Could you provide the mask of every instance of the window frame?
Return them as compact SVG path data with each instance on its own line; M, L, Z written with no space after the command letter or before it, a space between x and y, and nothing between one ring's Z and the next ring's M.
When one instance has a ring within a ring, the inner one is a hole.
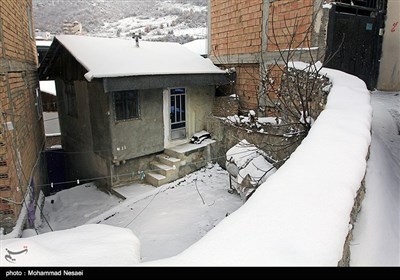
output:
M113 111L114 115L114 120L116 123L129 121L141 119L141 105L140 107L141 101L140 94L139 90L126 90L122 91L118 91L112 92ZM130 96L127 94L134 94L133 98L135 103L137 103L133 105L136 107L134 110L135 115L129 116L128 104L129 98ZM118 101L123 102L122 106L125 107L123 112L117 113L118 108L117 107L117 103ZM123 100L119 100L115 99L118 97L123 97ZM120 114L125 116L119 116Z

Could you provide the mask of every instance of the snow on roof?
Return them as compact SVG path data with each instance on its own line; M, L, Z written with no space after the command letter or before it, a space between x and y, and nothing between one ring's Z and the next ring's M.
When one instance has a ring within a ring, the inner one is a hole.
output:
M182 45L184 46L193 52L194 52L201 55L208 55L208 40L206 39L199 39L187 43Z
M342 257L344 244L350 228L350 216L356 195L366 172L366 160L371 140L371 125L372 109L370 103L370 94L363 81L356 77L336 70L323 68L320 74L327 74L333 83L325 110L320 115L301 144L280 169L267 179L243 206L222 221L199 241L175 257L142 264L153 266L194 266L328 266L336 266Z
M48 81L41 81L39 82L40 86L40 90L43 92L50 94L54 96L56 96L56 89L54 80L50 80Z
M36 40L36 46L41 46L50 47L52 43L52 40Z
M152 42L140 41L140 47L136 47L135 41L116 38L105 38L84 36L68 35L60 35L55 37L75 58L78 62L88 70L84 77L90 82L93 78L118 77L150 75L191 74L222 74L226 73L214 65L211 60L202 58L178 43Z
M139 263L140 257L140 242L130 229L123 228L106 225L99 225L85 225L71 229L53 232L26 238L22 238L1 240L1 255L0 266L80 266L127 266ZM25 250L27 251L19 254L10 254L10 252L18 252Z

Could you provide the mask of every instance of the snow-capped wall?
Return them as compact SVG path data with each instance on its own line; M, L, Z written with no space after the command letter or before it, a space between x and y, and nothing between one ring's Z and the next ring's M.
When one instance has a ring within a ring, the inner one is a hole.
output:
M366 159L371 139L370 131L372 114L370 102L370 94L363 81L351 75L336 70L324 69L320 73L326 73L333 83L326 107L314 124L308 135L286 163L262 185L258 189L256 193L238 210L229 216L200 240L175 257L142 264L153 266L281 266L337 266L343 255L343 247L350 228L349 223L355 197L364 177L366 168Z

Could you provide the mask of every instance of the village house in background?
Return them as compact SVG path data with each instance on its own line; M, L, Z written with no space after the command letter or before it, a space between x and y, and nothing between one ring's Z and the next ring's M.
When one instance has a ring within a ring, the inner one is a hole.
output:
M35 39L41 41L50 41L52 40L52 36L50 32L44 31L43 31L36 29L35 32Z
M62 27L63 33L63 34L68 35L82 35L82 25L80 22L76 21L72 22L64 22Z
M210 115L214 99L216 86L229 83L226 72L215 66L210 60L206 59L177 43L145 42L130 40L68 35L60 35L55 38L39 70L40 79L55 79L62 141L62 146L67 155L65 179L84 182L93 178L102 178L94 181L99 185L111 187L145 178L149 183L159 186L207 165L206 143L198 144L187 144L194 133L204 130L206 126L206 117Z
M32 18L32 0L23 0L21 1L2 1L0 8L0 104L1 128L0 135L0 221L3 234L13 237L18 237L25 223L28 228L34 227L35 218L35 209L38 203L40 186L44 183L43 169L44 164L42 154L44 146L44 132L39 83L37 77L37 56Z
M311 51L312 56L319 59L336 54L327 66L353 74L364 80L370 89L390 90L391 91L400 90L400 56L394 54L400 53L400 17L400 2L396 0L342 0L333 2L318 0L278 0L229 1L209 0L209 55L215 64L224 67L235 67L237 74L236 93L240 99L241 110L260 109L263 113L269 105L260 86L261 76L265 68L280 58L279 50L284 52L288 48L297 48L296 55L292 60L307 60ZM296 20L298 24L296 32L290 47L284 35L288 30L293 30ZM308 27L313 24L311 32L307 33ZM302 40L307 36L309 40Z

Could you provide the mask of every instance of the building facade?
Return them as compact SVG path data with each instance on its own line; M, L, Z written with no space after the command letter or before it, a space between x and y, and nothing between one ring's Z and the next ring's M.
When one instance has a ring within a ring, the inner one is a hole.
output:
M43 184L42 167L43 163L41 154L44 146L44 132L37 72L37 56L33 25L31 0L22 0L20 1L2 1L0 8L0 114L1 119L0 136L0 221L3 235L11 234L13 238L18 236L25 225L29 227L33 226L35 208L37 201L39 187Z
M260 81L267 66L279 59L279 51L290 47L298 49L297 56L299 58L309 55L305 48L311 48L317 57L325 51L323 43L327 26L323 22L328 12L323 9L317 9L314 0L306 0L302 1L294 0L271 1L265 0L238 1L218 0L211 0L209 3L210 7L209 20L209 48L210 58L218 65L230 67L234 67L237 73L236 92L240 100L240 106L242 110L257 109L266 105L260 89ZM285 36L288 30L297 32L289 47ZM313 20L317 23L310 32L308 28Z
M343 0L338 1L320 0L251 0L247 1L209 0L209 55L215 64L224 67L235 67L237 74L237 81L235 89L240 99L241 110L258 109L268 105L263 96L263 92L260 85L267 66L281 61L289 51L292 55L289 60L315 61L319 60L328 62L328 57L335 56L336 60L327 66L356 75L363 79L371 90L375 88L383 90L400 90L400 73L399 56L392 55L399 52L400 33L399 4L397 0L361 0L357 1Z
M205 130L207 116L211 115L216 86L229 84L227 73L214 65L210 60L206 59L177 43L149 42L142 41L137 47L135 41L113 38L99 38L86 36L60 35L56 36L39 69L41 80L50 79L55 81L62 142L62 146L66 153L66 173L67 181L79 180L81 182L94 181L99 186L110 188L145 179L150 183L157 186L176 179L202 167L196 164L192 167L188 158L177 164L179 155L171 155L177 160L168 167L160 161L169 162L160 156L169 149L188 143L193 134ZM205 160L200 163L206 164Z
M70 35L81 35L82 33L82 24L76 21L72 22L64 22L63 25L62 30L63 28L63 34Z

